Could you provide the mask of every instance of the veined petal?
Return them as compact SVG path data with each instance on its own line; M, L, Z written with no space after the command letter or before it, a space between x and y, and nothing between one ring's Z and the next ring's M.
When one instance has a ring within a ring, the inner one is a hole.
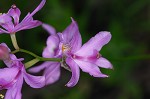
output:
M4 24L11 21L13 19L7 14L3 14L1 15L0 16L0 25Z
M46 1L47 0L42 0L40 4L38 6L31 14L29 12L22 21L21 23L23 23L28 22L33 20L32 16L41 9L44 5Z
M55 28L47 24L42 24L42 27L51 35L57 34L56 33L56 32Z
M59 40L58 35L52 35L50 36L49 36L46 43L47 43L47 46L49 46L53 47L54 48L59 45ZM51 46L51 45L52 45L53 46Z
M58 35L53 35L49 36L46 43L47 43L47 46L43 53L43 56L49 58L54 57L57 53L58 48L59 50L59 41L60 41L58 37ZM46 56L51 56L49 57ZM48 54L50 55L47 55Z
M8 15L12 16L14 20L14 24L17 25L19 22L20 15L21 13L20 9L15 6L17 5L11 5L13 6L9 9L8 14Z
M22 61L25 59L23 58L17 58L14 54L10 54L10 56L11 60L15 61L19 61L17 62Z
M42 0L40 4L38 6L31 14L31 16L32 16L37 12L42 9L43 5L44 6L46 2L46 0Z
M112 69L113 67L111 63L106 59L102 57L96 60L98 61L95 61L95 64L99 66L99 67Z
M5 30L0 28L0 34L5 33L9 33L9 32Z
M27 22L33 21L33 17L31 16L30 12L29 12L20 23L29 23Z
M13 82L13 80L16 76L18 72L18 69L16 68L2 68L4 69L0 69L0 85L2 86L7 84L11 82L12 80Z
M13 25L12 21L6 23L1 25L4 29L8 31L8 33L13 33L14 27L14 23Z
M83 45L80 50L78 50L75 54L79 56L87 56L85 57L90 56L92 55L94 50L100 51L103 46L109 42L111 38L111 34L109 32L103 31L104 32L99 32L99 33L94 36L96 37L91 38L88 42Z
M74 38L75 35L80 35L78 34L79 33L78 26L77 26L77 23L72 19L72 23L62 32L63 43L70 43L72 39ZM79 38L79 39L81 39ZM79 36L80 37L80 36Z
M7 67L11 67L16 66L16 67L20 66L19 67L24 65L20 62L25 59L21 58L17 59L17 58L14 54L10 54L10 60L4 60L4 62Z
M46 85L51 84L55 82L59 79L60 75L60 63L58 62L54 62L52 63L45 69L44 73L46 81Z
M72 21L75 25L76 30L72 39L70 43L70 44L72 48L71 49L72 54L73 53L80 49L82 45L82 40L81 35L79 31L78 27L75 21L72 19Z
M14 32L17 32L21 30L29 29L34 28L41 25L42 23L42 22L37 20L34 20L30 21L23 21L17 25L16 26L14 30Z
M106 75L101 73L97 65L87 62L74 59L76 60L73 60L77 63L75 64L79 64L78 65L82 70L83 71L88 73L92 76L97 77L109 77Z
M5 98L6 99L21 99L22 94L21 93L22 86L23 82L23 77L21 76L17 79L17 81L14 86L13 84L13 87L9 88L6 93Z
M39 72L49 66L50 66L51 62L45 62L41 64L41 65L33 67L29 69L29 72L35 73Z
M29 74L25 72L24 71L24 76L25 82L33 88L39 88L44 87L45 83L45 76L34 76Z
M50 58L54 56L54 50L49 50L47 46L46 48L44 48L42 55L42 56L46 58Z
M9 33L14 29L14 25L13 25L11 16L10 16L7 14L4 14L0 15L0 25L5 29L1 29L0 27L0 33Z
M66 85L66 86L71 87L75 86L78 82L79 81L80 71L79 67L78 66L74 61L75 60L70 59L72 58L68 58L67 57L66 62L70 68L72 73L72 76L70 80Z

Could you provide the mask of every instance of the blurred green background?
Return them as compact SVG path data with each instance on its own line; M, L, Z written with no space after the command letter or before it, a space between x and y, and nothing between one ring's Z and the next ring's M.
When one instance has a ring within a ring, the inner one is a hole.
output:
M83 44L87 41L93 36L100 31L110 31L112 35L112 39L109 44L103 47L100 53L106 58L110 60L114 67L114 70L100 69L104 73L111 76L108 78L96 78L92 77L88 74L82 72L81 74L79 83L73 88L68 88L64 86L69 80L71 76L71 73L63 69L61 71L61 76L60 80L53 84L45 87L41 89L33 89L28 86L25 83L22 90L23 95L23 99L148 99L150 96L150 0L47 0L45 6L38 13L34 15L34 19L40 20L46 23L50 24L56 28L57 32L63 31L71 22L70 16L72 17L77 21L79 28L81 34L83 39ZM20 47L31 51L39 55L41 55L43 49L46 45L46 40L48 36L48 33L40 27L29 30L21 31L17 35L18 45L19 43ZM42 0L0 0L0 13L6 13L12 4L16 4L22 12L21 19L29 12L33 11L40 2ZM13 51L14 49L11 43L9 35L1 34L0 37L0 42L5 42ZM29 55L21 53L15 54L19 57L25 57L25 62L34 58ZM0 63L1 67L5 67L1 61Z

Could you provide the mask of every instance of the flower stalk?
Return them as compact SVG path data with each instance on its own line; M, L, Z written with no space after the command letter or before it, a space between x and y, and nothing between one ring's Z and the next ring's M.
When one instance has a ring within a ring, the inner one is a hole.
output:
M63 61L59 58L44 58L37 55L32 52L31 52L27 50L23 49L19 48L21 49L17 49L11 52L13 54L18 53L16 52L21 52L29 54L34 57L40 61L52 61L59 62Z
M11 34L10 33L11 40L13 45L16 50L19 49L19 46L18 46L15 33Z
M26 69L29 68L41 60L37 59L39 58L36 58L24 64Z

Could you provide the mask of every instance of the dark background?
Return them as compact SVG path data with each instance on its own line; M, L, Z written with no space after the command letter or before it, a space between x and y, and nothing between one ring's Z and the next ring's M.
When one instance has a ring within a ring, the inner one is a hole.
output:
M33 89L28 86L25 83L22 90L23 95L23 99L148 99L150 96L150 0L47 0L44 8L34 15L34 19L38 19L55 27L57 31L63 31L71 22L70 17L73 17L78 23L79 29L83 39L83 44L87 41L93 36L100 31L111 31L112 37L110 43L103 47L103 48L100 52L104 57L110 60L114 67L114 70L100 69L104 73L111 76L108 78L95 78L86 73L81 72L80 80L78 84L72 88L68 88L64 86L69 80L71 76L71 73L63 69L62 68L61 78L55 83L51 85L45 87L41 89ZM48 36L48 33L40 27L29 30L22 31L16 34L19 46L22 48L29 50L39 55L41 55L43 49L46 45L46 40ZM33 11L40 2L40 0L0 0L0 13L6 13L12 4L16 4L20 9L22 13L21 16L21 20L29 12ZM0 34L0 42L5 42L14 51L9 35L5 34ZM17 57L25 57L25 62L34 58L29 55L17 53ZM1 61L0 63L1 67L6 67Z

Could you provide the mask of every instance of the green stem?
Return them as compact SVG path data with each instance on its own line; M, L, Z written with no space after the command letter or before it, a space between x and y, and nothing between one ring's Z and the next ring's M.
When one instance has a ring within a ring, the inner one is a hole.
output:
M21 52L29 54L34 57L38 59L40 61L50 61L61 62L61 59L59 58L44 58L37 55L32 52L29 51L24 49L17 49L13 51L10 53L14 54L18 52Z
M26 63L25 62L25 67L26 69L32 66L41 60L38 59L36 58L32 60Z
M16 50L19 49L19 46L18 46L15 33L11 34L10 35L12 42L13 45Z

